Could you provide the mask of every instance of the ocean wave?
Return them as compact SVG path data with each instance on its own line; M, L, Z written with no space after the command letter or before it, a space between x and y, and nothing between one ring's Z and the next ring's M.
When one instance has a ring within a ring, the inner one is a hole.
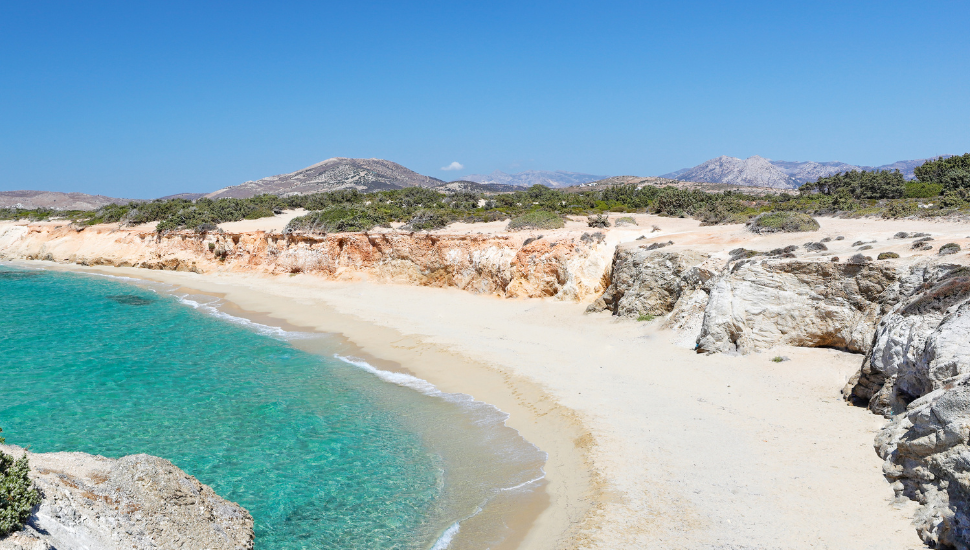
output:
M491 404L476 400L469 394L443 392L430 382L409 374L382 370L361 359L334 354L335 358L345 363L361 369L386 382L412 389L424 395L445 400L460 406L471 416L476 425L483 426L489 425L502 427L513 431L519 439L540 457L543 463L548 459L548 454L523 438L519 432L505 424L510 415ZM529 487L545 479L545 468L539 467L540 475L509 487L497 487L492 489L492 495L486 498L472 514L455 522L445 530L430 550L446 550L459 531L462 522L480 513L494 495L515 491ZM521 452L521 447L498 449L510 454Z
M192 308L214 317L246 328L262 335L271 337L278 340L288 341L318 337L318 334L285 330L279 327L257 323L248 319L229 314L216 307L224 302L220 298L213 298L205 303L190 298L186 295L175 295L179 302Z
M447 528L431 548L431 550L445 550L450 546L451 542L460 529L460 522L455 521L448 529Z

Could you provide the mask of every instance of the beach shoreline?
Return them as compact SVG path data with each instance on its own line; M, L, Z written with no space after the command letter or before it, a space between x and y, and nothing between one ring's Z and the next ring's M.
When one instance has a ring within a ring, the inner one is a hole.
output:
M861 361L861 356L827 349L784 348L747 356L700 356L671 342L672 332L603 314L583 315L583 304L534 299L503 299L455 290L351 281L323 281L307 275L275 276L226 273L203 274L26 262L33 265L146 279L219 295L246 315L345 336L385 369L396 365L448 392L465 393L511 414L507 424L550 455L546 465L549 505L504 548L717 548L740 544L753 548L838 548L917 548L922 546L911 524L915 503L894 502L871 441L884 420L840 401L839 390ZM791 357L781 368L767 359L777 352Z
M207 295L219 299L218 309L233 316L291 332L312 332L337 338L329 338L323 350L318 339L296 339L289 342L292 346L314 353L337 354L362 360L381 370L408 374L426 380L443 392L465 394L495 407L510 416L505 423L548 455L541 485L526 498L515 499L514 513L504 515L505 537L492 550L535 549L575 547L580 526L593 520L588 516L602 497L603 490L586 454L591 442L591 436L576 414L558 404L534 382L473 360L453 351L362 320L317 303L310 316L296 312L301 307L291 299L256 291L251 280L240 286L240 281L191 273L53 263L46 261L15 261L14 265L125 278L168 285L174 295ZM462 529L494 533L494 528L474 525L481 519L474 516L462 520ZM257 280L280 279L273 276L255 276ZM230 275L228 279L240 279L239 275ZM293 281L287 276L284 284Z

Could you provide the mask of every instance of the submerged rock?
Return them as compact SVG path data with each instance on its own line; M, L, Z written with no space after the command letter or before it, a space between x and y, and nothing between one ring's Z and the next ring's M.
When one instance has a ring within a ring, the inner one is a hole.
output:
M81 453L29 453L32 480L42 494L43 501L33 512L25 529L0 541L0 550L45 550L53 547L59 550L176 548L185 550L220 549L253 549L253 519L245 509L220 497L210 488L164 459L142 454L113 459ZM15 446L0 446L5 453L20 457L24 451Z

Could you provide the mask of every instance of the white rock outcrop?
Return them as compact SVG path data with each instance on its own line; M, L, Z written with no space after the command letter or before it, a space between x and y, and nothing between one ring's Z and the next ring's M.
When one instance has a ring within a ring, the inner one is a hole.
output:
M220 497L210 488L164 459L142 454L113 459L81 453L28 453L31 479L42 494L42 503L34 510L26 529L0 540L0 550L64 550L199 549L252 550L254 537L252 516L243 508ZM0 445L0 451L19 458L26 451L14 446Z
M706 353L727 352L749 353L779 345L788 345L808 347L833 347L855 352L865 352L869 349L873 329L887 306L895 302L898 292L896 282L898 278L896 270L890 266L782 259L757 259L731 262L713 283L697 342L697 351Z

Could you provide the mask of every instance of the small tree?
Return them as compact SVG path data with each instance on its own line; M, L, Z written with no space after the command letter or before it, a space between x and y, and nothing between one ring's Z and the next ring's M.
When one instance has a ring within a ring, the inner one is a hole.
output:
M13 456L0 452L0 536L22 529L30 515L32 508L41 502L40 495L29 478L29 466L26 454L16 461ZM0 437L0 443L4 443L4 439Z

